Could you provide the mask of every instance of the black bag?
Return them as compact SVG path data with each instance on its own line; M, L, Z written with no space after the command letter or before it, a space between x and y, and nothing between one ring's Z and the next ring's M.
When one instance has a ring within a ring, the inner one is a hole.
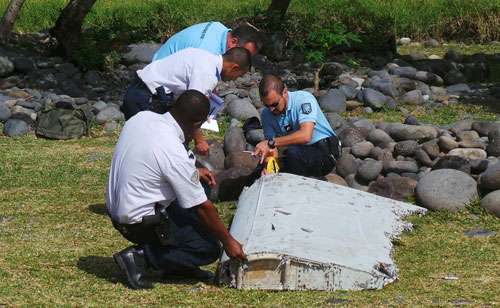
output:
M91 115L87 114L83 109L75 109L69 104L61 105L63 104L59 104L54 107L46 107L41 113L36 130L37 136L54 139L62 139L62 140L78 138L89 135Z

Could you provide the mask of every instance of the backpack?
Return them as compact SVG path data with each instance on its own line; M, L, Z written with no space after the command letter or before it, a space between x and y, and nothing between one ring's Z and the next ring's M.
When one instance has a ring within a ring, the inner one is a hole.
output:
M71 104L61 104L57 103L55 107L46 107L41 113L36 130L37 136L54 139L64 139L62 140L78 138L89 135L91 115L87 114L83 109L74 109Z

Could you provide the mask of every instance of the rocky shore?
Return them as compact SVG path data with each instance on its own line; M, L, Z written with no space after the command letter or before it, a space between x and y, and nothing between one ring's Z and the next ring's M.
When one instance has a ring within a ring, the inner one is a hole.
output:
M479 205L500 218L500 121L490 122L471 119L469 115L463 115L463 120L444 126L420 123L404 106L408 105L419 106L422 112L433 112L429 107L446 108L454 103L483 100L500 105L500 86L481 87L475 85L489 77L491 63L500 63L500 54L478 54L466 56L450 49L442 59L436 56L426 57L420 52L398 57L368 57L361 67L354 69L334 59L325 63L319 72L319 92L314 89L316 68L297 60L301 56L291 55L289 61L274 62L261 55L255 57L252 71L236 81L218 84L217 92L227 103L219 115L219 121L228 116L233 118L222 143L210 139L211 153L208 157L198 156L198 163L214 172L218 184L212 193L212 199L221 201L237 199L246 177L256 164L249 155L241 151L251 150L255 144L264 139L262 130L242 131L242 121L251 117L260 117L263 106L258 93L257 85L265 72L272 70L283 77L290 90L301 89L315 94L332 127L342 142L344 155L340 158L336 169L326 177L328 181L402 201L415 200L417 204L430 209L461 210L472 201L481 200ZM63 101L92 112L95 121L109 134L116 130L124 115L119 110L124 91L138 69L149 63L158 45L139 44L130 46L123 56L123 63L110 74L91 70L85 71L59 58L47 58L40 55L16 50L0 50L0 120L3 124L3 134L8 137L35 135L37 120L42 109ZM396 110L405 116L404 123L372 122L365 118L351 117L345 119L336 114L350 110L358 110L367 114L383 110ZM403 107L397 107L396 102L402 103Z

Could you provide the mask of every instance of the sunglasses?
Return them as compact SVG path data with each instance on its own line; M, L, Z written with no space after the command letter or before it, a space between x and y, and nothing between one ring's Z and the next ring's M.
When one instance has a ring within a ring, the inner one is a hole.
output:
M268 108L276 108L279 104L282 97L281 95L279 99L277 99L279 100L271 104L267 105L264 105Z

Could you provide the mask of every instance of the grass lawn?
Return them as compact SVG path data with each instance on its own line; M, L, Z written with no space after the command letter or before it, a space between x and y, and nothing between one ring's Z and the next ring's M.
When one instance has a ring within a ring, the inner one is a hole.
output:
M399 281L381 290L346 292L298 291L288 292L240 291L189 280L156 280L155 290L135 291L127 288L125 275L113 261L112 254L129 245L112 227L106 214L104 193L109 165L117 136L100 136L94 128L94 137L68 141L49 141L32 137L16 138L0 137L0 205L0 306L24 307L31 306L117 307L130 306L193 307L318 307L341 306L374 307L380 306L395 307L453 306L466 303L475 307L485 305L500 306L500 219L483 213L475 205L467 212L461 212L455 215L443 212L431 212L423 217L410 217L415 229L395 242L395 259L399 270ZM469 237L462 232L473 228L482 228L498 233L487 238ZM235 203L222 203L217 205L225 223L229 221L236 207ZM445 276L455 276L458 280L445 280Z

